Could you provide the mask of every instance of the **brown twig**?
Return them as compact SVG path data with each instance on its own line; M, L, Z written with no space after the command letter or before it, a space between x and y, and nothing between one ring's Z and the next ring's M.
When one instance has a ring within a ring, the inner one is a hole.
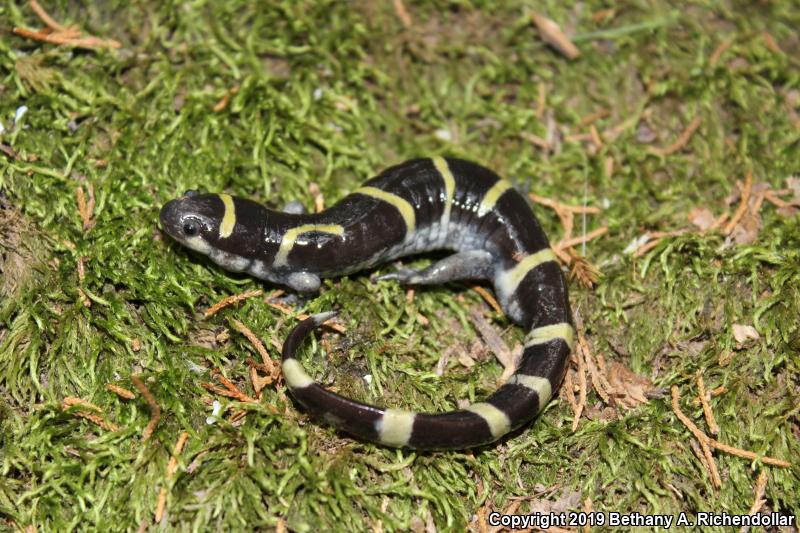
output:
M772 35L768 31L764 31L762 35L764 41L766 46L775 53L779 54L783 54L782 50Z
M204 314L204 318L208 318L224 308L249 298L263 295L263 290L259 289L255 290L252 290L239 294L226 297L221 300L206 310Z
M601 108L587 115L583 116L580 120L580 124L583 126L587 126L593 123L598 120L609 116L610 112L607 108Z
M515 363L511 355L511 351L500 336L477 309L472 309L469 313L470 321L477 330L490 350L502 364L504 368L513 367Z
M696 379L698 390L698 395L706 420L710 432L715 435L719 433L719 427L716 422L712 409L707 397L703 379L701 372L699 369L696 373Z
M672 386L671 390L673 411L679 419L695 436L701 444L705 444L715 449L743 458L754 460L759 459L762 463L786 468L791 467L791 463L787 461L766 456L759 457L756 453L750 451L737 448L731 446L720 442L705 435L681 410L679 404L680 395L677 386Z
M219 380L232 397L246 403L257 403L257 401L243 392L234 384L229 380L219 371L215 370L212 374Z
M254 347L261 357L263 364L270 369L271 374L276 374L276 368L266 349L263 344L253 332L245 325L240 321L233 318L232 323L235 329L244 335Z
M314 182L310 182L308 187L309 191L312 196L314 204L315 213L321 213L325 208L324 201L324 197L318 184Z
M759 474L754 489L754 501L748 513L751 516L759 513L766 502L764 498L766 485L768 478L766 470L762 469ZM744 526L740 529L740 533L746 533L751 528L748 526Z
M576 246L593 240L607 233L609 228L606 225L584 235L560 241L554 246L562 250Z
M574 381L572 376L575 372L571 370L568 370L564 378L564 384L563 389L566 395L568 403L569 403L574 415L578 413L578 406L577 401L575 397L575 386ZM575 422L576 418L573 418L573 431L574 433L576 424Z
M483 287L479 285L472 285L470 288L482 297L492 308L496 312L500 315L503 315L504 313L501 307L497 301L489 291Z
M144 397L151 411L151 417L142 435L143 442L146 442L152 435L161 417L161 409L154 397L148 388L138 375L132 375L131 379L134 385Z
M612 389L597 367L586 339L582 332L578 332L578 344L579 348L582 352L588 371L592 385L595 390L607 405L612 405L611 394L608 392Z
M106 384L106 389L114 393L123 398L130 400L135 399L135 394L127 389L124 388L117 385L112 384L108 383L110 384Z
M723 231L725 235L730 235L748 210L748 203L752 188L753 176L752 171L749 170L746 175L744 184L740 200L740 203L727 225L725 226Z
M759 457L756 453L750 451L737 448L720 442L714 439L709 439L709 444L714 448L732 455L751 460L759 459L762 463L774 466L788 468L792 466L790 462L783 460L766 456Z
M662 148L656 147L651 147L647 150L653 154L660 156L668 156L676 152L682 148L688 143L692 136L701 124L701 120L699 116L696 116L687 127L672 144Z
M87 231L93 227L95 223L92 218L95 205L95 199L93 187L91 183L87 183L88 201L82 187L78 186L75 190L79 213L82 220L82 226L84 231Z
M720 395L728 391L726 386L720 386L708 391L708 396L712 398ZM701 401L699 397L695 397L691 403L696 406L700 405Z
M239 90L239 86L234 86L225 92L222 98L212 107L212 111L216 113L221 111L225 109L229 102L231 97L237 94Z
M595 125L593 123L589 128L590 139L595 148L599 150L603 146L603 142L601 137Z
M709 64L711 67L715 67L722 55L726 51L731 47L734 42L734 38L731 37L718 45L712 53L709 59Z
M575 410L572 426L572 431L575 432L581 415L586 406L587 400L586 364L582 354L577 354L582 350L576 350L577 369L579 392L576 412Z
M297 313L289 307L279 303L273 302L267 302L267 305L290 316L296 316L297 319L302 320L309 318L309 315L304 313ZM324 326L340 333L345 333L347 329L345 326L336 322L326 321Z
M671 390L672 400L672 408L678 418L694 435L700 443L706 462L706 466L710 473L714 487L717 488L721 487L721 481L717 467L712 455L709 447L710 441L709 437L704 434L682 411L679 404L679 394L677 386L672 386Z
M30 0L30 7L49 28L56 32L67 32L68 28L64 27L52 18L40 5L37 0Z
M102 39L92 36L81 37L81 33L77 27L73 26L69 27L65 27L56 21L40 6L36 0L31 0L30 4L32 9L36 14L45 24L47 28L43 30L32 30L20 27L14 27L13 32L18 35L35 40L61 45L92 49L103 47L116 48L120 48L121 44L117 41L112 39Z
M547 88L546 83L542 82L538 84L537 91L537 102L535 112L537 118L541 118L544 114L546 108L547 92ZM547 146L549 149L549 144Z
M681 235L687 232L689 230L684 229L667 232L654 232L650 234L650 240L638 248L636 250L633 254L634 257L641 257L654 248L666 237L672 237Z
M596 207L567 205L552 199L532 194L528 194L532 201L550 208L554 210L559 218L564 228L564 236L560 242L553 246L552 250L563 264L572 266L571 274L587 287L591 287L600 276L600 270L574 250L573 246L587 242L602 235L608 231L607 227L599 228L583 236L573 238L572 233L574 226L574 214L592 214L599 213L600 209Z
M404 4L403 0L393 0L393 4L395 12L398 17L405 28L410 28L413 26L413 22Z
M181 454L189 435L188 432L183 431L180 435L175 445L167 467L166 480L165 485L160 490L154 519L156 524L161 522L166 507L167 491L166 485L172 480L177 469L178 461L177 457Z
M529 196L533 202L549 207L557 211L561 210L577 214L597 214L601 212L601 208L590 206L572 205L561 203L556 200L530 193Z
M62 402L62 409L66 411L73 406L79 408L70 412L73 414L86 419L106 430L114 432L119 430L119 426L107 420L99 413L103 411L99 406L75 397L65 397ZM95 414L87 410L96 411Z
M571 41L556 22L534 11L531 16L534 23L537 27L541 36L544 41L569 59L575 59L580 55L580 51Z

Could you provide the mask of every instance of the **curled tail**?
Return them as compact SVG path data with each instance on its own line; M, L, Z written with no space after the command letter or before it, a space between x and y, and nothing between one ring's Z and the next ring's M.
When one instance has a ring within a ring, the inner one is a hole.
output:
M416 413L398 409L386 409L354 401L327 390L312 379L295 356L300 345L308 334L337 313L329 312L312 316L296 326L284 343L282 358L283 375L295 398L305 409L341 430L369 441L389 446L428 450L462 449L488 444L531 421L544 408L563 377L574 340L574 329L568 321L532 327L525 339L525 347L519 368L513 376L485 401L474 403L465 409L435 414Z

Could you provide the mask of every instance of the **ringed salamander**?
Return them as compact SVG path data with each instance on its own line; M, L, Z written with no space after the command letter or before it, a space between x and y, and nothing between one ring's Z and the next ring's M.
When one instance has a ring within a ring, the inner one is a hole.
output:
M164 205L160 214L161 226L171 237L191 249L205 255L224 268L307 293L319 290L321 277L346 275L407 255L442 249L455 252L423 270L402 269L381 277L412 285L428 285L468 279L491 279L500 304L511 320L527 330L521 362L515 374L490 397L460 410L430 415L360 403L332 392L314 382L294 355L306 335L336 313L322 313L302 321L284 342L282 368L285 380L300 405L337 428L363 439L389 446L422 449L462 449L490 443L531 421L542 410L563 378L575 336L566 286L559 264L528 202L511 184L487 168L459 159L437 157L409 161L385 170L330 208L316 214L306 214L296 207L277 212L255 202L222 194L200 194L192 191Z

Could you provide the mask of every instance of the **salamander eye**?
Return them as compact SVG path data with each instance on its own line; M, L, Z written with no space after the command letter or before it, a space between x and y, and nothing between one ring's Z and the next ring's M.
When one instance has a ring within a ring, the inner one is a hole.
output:
M199 232L199 225L197 222L189 220L189 221L184 222L183 227L183 231L185 235L189 237L196 236Z

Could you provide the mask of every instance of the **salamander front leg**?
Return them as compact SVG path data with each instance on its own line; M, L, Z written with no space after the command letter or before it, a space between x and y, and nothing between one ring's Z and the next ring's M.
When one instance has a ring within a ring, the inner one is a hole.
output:
M306 272L296 272L289 275L286 279L286 284L292 289L298 292L303 293L317 292L319 290L321 283L319 276Z
M426 285L442 284L447 282L472 279L492 279L495 269L492 255L486 251L474 250L453 254L422 270L402 269L379 276L377 280L398 280L401 284Z

